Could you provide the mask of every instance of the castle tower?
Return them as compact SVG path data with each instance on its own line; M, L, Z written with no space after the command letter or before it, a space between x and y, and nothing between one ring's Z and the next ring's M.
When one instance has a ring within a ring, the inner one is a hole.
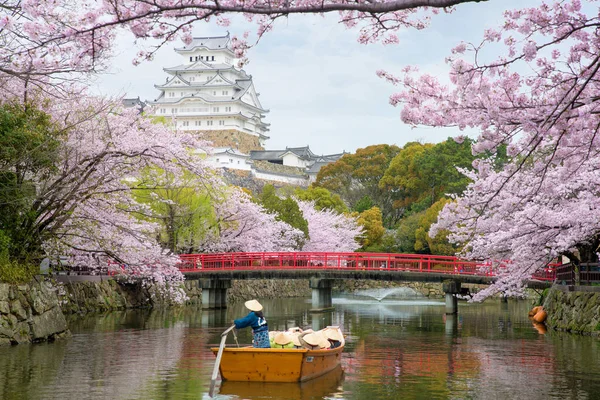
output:
M252 150L261 150L266 140L269 124L263 122L264 114L269 111L262 107L252 81L252 76L234 67L235 56L230 46L231 38L227 36L194 38L190 44L174 50L181 58L181 64L163 70L169 75L164 84L154 86L162 93L155 101L148 103L154 106L153 116L169 118L178 129L204 132L203 137L212 141L215 147L230 146L246 154Z

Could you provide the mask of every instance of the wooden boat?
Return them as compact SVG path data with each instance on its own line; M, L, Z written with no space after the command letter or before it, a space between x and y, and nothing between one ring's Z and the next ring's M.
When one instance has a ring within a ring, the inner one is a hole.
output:
M343 382L344 374L340 364L331 371L317 378L304 382L296 382L292 383L282 382L267 382L225 381L220 384L219 391L219 395L233 395L237 398L244 399L275 399L298 400L310 400L328 398L336 398L335 394L339 392L341 383Z
M304 382L319 377L334 369L340 365L344 344L343 335L339 334L342 338L340 346L335 348L312 350L304 348L275 348L233 347L229 346L222 348L219 370L223 381L268 382ZM218 356L220 348L211 348L214 354Z

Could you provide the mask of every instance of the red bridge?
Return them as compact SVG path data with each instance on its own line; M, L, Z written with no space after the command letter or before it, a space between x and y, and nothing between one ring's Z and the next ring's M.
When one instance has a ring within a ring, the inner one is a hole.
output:
M332 307L332 298L331 289L336 279L351 279L397 281L418 281L443 283L443 290L446 295L446 313L457 313L457 295L462 293L461 283L490 284L495 280L502 268L506 267L501 263L495 263L466 261L452 256L442 256L382 253L357 253L275 252L273 253L233 253L181 255L179 268L188 279L199 279L199 284L202 289L202 308L226 308L226 292L234 279L309 279L309 286L312 290L312 302L314 310L322 310ZM549 287L555 278L555 266L548 266L536 273L526 284L530 287L542 288Z
M496 277L503 264L492 266L491 262L478 262L462 260L454 256L382 253L284 252L258 252L252 253L187 254L180 256L181 263L178 268L187 275L206 274L213 272L253 271L284 270L301 272L306 270L327 272L348 271L411 272L424 274L469 276L478 277ZM556 268L553 264L540 270L533 275L531 279L545 281L554 281Z

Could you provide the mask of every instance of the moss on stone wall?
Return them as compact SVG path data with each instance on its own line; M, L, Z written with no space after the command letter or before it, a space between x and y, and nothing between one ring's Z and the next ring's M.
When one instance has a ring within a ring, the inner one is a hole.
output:
M568 287L564 287L556 286L547 292L543 305L548 315L546 323L551 329L583 334L587 334L600 335L600 292L596 291L569 291Z

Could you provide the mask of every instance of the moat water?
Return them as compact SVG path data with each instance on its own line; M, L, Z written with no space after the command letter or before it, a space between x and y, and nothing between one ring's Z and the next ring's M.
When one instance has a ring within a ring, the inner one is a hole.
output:
M529 399L600 399L600 339L545 331L542 327L534 327L527 317L529 303L489 301L483 304L459 303L459 316L445 317L443 300L409 299L389 296L379 300L362 296L341 296L334 298L335 311L321 314L310 314L310 298L262 300L270 328L280 330L295 326L319 328L329 325L341 325L347 340L340 369L303 384L220 383L217 399ZM235 319L247 313L241 303L222 311L206 311L193 307L175 310L133 311L112 313L71 320L72 338L54 343L0 348L0 398L5 400L22 399L207 399L211 375L215 359L209 348L219 343L220 335ZM239 343L249 343L252 338L248 329L239 332Z

